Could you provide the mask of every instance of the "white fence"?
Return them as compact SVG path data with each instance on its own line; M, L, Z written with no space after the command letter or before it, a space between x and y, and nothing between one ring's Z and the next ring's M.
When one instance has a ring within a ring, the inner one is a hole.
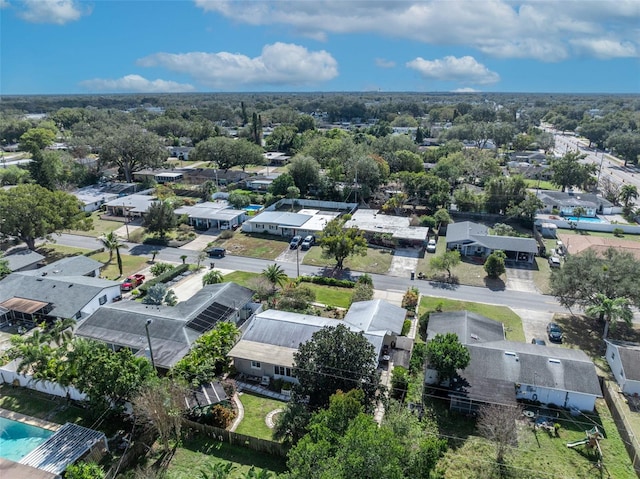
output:
M625 234L640 234L640 225L621 224L611 223L598 223L582 221L572 222L565 219L544 217L544 219L538 219L535 224L546 223L554 223L558 228L571 229L572 224L576 226L575 230L606 232L613 232L613 230L617 228L622 230Z
M87 395L81 392L73 386L67 387L63 387L56 383L46 380L35 380L32 376L18 373L9 369L15 363L13 362L0 368L0 379L2 383L15 385L38 391L47 394L63 397L68 397L73 400L79 401L83 401L87 399Z

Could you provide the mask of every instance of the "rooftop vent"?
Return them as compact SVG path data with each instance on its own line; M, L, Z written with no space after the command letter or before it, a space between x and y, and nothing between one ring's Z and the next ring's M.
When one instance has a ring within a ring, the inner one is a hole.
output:
M478 340L480 339L478 335L474 334L471 334L471 339Z
M550 363L556 364L560 364L562 362L559 359L549 358L548 361Z

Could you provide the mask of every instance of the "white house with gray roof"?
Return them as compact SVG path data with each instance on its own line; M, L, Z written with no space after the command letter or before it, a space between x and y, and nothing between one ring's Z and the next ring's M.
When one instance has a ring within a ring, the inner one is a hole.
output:
M247 216L247 212L243 210L237 210L230 207L227 201L212 201L194 204L193 206L185 206L178 208L174 211L176 215L187 215L189 224L198 230L206 230L210 228L223 229L221 230L231 229L240 225L244 222Z
M429 227L412 226L408 217L397 216L384 214L377 210L371 209L358 209L345 224L345 228L356 227L364 232L368 240L370 240L377 235L387 235L395 245L414 245L420 247L425 245L428 239Z
M592 193L576 192L566 192L541 190L535 195L543 202L544 208L539 212L549 214L557 210L561 215L568 216L573 216L575 208L582 207L585 212L580 216L594 217L598 214L608 215L621 213L623 207L615 205L606 199Z
M606 354L607 361L615 378L623 393L629 395L640 395L640 344L628 342L607 339L605 341L607 345Z
M475 412L479 406L486 403L515 404L519 400L526 400L544 405L592 411L597 398L603 397L594 364L583 351L565 348L547 347L527 343L504 340L503 324L477 314L465 311L458 312L434 313L430 315L427 331L427 343L438 334L455 333L469 351L471 360L467 368L458 371L458 377L450 385L451 409L469 413ZM428 385L435 383L432 369L427 368L425 379Z
M8 322L22 322L29 327L41 321L70 318L79 320L90 315L100 307L121 298L120 283L96 277L102 264L85 256L76 256L63 259L39 269L12 273L0 282L0 324Z
M157 199L153 196L141 194L133 194L131 195L115 199L114 199L105 203L107 214L114 216L140 218L144 216L152 204L157 202Z
M250 376L268 376L272 378L295 382L294 355L301 344L309 341L314 333L325 327L334 327L341 324L356 332L363 332L368 341L374 346L378 358L384 346L393 347L401 333L406 314L406 310L381 300L372 300L353 303L344 319L342 320L276 310L267 310L256 315L247 326L242 337L229 353L238 372Z
M484 258L497 250L504 251L508 260L527 263L533 263L535 255L539 252L536 241L532 238L490 235L489 228L484 225L467 221L451 223L447 227L446 240L447 250L458 250L464 256Z

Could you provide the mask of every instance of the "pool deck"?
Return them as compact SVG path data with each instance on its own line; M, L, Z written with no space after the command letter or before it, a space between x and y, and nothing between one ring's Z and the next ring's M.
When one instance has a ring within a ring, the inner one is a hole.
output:
M59 479L60 475L52 473L25 465L5 459L0 458L0 477L8 479Z
M19 413L0 408L0 417L28 424L34 426L53 431L56 431L62 427L60 424L54 423Z

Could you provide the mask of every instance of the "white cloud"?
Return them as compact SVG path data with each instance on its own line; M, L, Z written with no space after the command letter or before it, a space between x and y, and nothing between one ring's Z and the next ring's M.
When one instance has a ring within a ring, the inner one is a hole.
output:
M638 48L630 42L624 42L603 38L583 38L572 41L572 43L577 50L581 51L586 55L602 59L626 57L634 57L638 55Z
M28 22L37 23L49 23L61 25L69 22L78 20L82 15L90 14L90 9L81 7L77 1L73 0L23 0L24 10L19 12L19 16Z
M443 81L453 81L461 83L479 84L483 85L497 83L500 79L499 75L478 62L472 56L466 56L458 58L453 56L447 56L441 59L427 60L419 57L407 63L406 66L419 72L423 77Z
M165 93L188 92L196 90L192 85L179 83L172 81L158 79L154 80L149 80L139 75L132 74L116 79L92 79L81 82L80 85L88 90L95 91L120 92L160 93Z
M323 39L329 34L338 34L370 32L396 38L404 38L435 45L460 45L474 48L484 53L505 58L533 58L543 61L560 61L575 53L603 54L597 50L572 49L577 39L587 36L593 38L607 38L622 45L630 42L634 48L621 50L625 52L635 51L636 56L640 48L640 39L637 26L640 22L640 2L636 0L595 0L584 2L553 0L462 0L452 1L434 0L410 1L316 0L312 1L290 0L269 1L217 0L195 0L195 4L206 12L212 12L242 23L254 25L285 25L301 36Z
M476 89L468 87L463 87L465 88L460 88L452 90L453 93L475 93L481 91Z
M2 9L10 6L9 2L6 0L0 0L0 9Z
M215 88L234 89L239 85L292 85L315 84L334 79L338 74L337 61L325 50L313 52L295 44L276 43L264 46L260 56L253 58L238 53L220 52L216 53L194 52L176 54L168 53L157 53L138 60L138 65L146 67L160 66L170 70L189 75L204 85Z
M388 60L381 58L376 58L375 61L376 66L380 67L381 68L392 68L396 66L396 62Z

